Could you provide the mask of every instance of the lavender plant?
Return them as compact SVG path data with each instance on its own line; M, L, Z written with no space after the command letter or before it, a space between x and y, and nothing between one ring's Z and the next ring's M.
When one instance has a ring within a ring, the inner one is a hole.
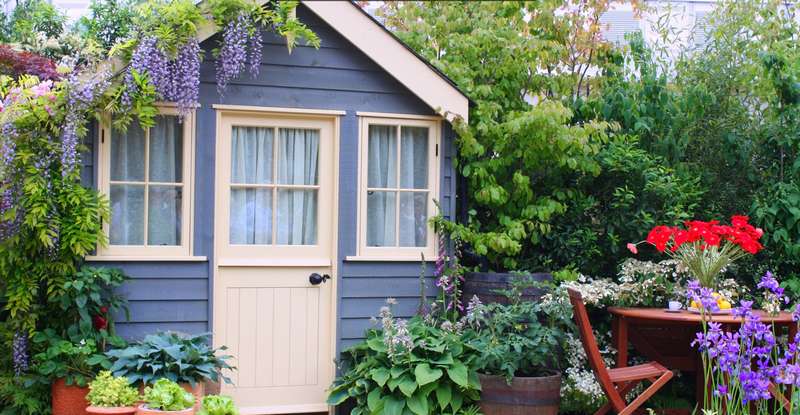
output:
M703 404L709 413L738 415L743 414L771 415L776 414L794 414L796 409L795 393L800 385L800 364L798 357L799 336L782 341L774 325L763 322L759 314L752 310L753 301L741 301L733 314L743 320L737 332L725 332L719 323L713 321L709 314L716 310L716 301L710 289L700 287L700 282L695 281L689 284L687 292L688 298L703 305L703 327L692 344L700 350L706 380L709 386ZM782 290L771 273L767 273L758 285L764 292L764 297L784 303ZM773 402L774 394L790 397L785 406L779 402ZM795 321L800 320L800 306L792 313Z

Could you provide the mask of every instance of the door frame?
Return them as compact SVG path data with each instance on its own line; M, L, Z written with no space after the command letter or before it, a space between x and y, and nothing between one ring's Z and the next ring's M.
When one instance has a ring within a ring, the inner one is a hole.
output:
M331 284L331 297L328 321L332 338L330 344L330 356L336 360L338 329L339 269L338 247L339 221L339 178L340 156L340 135L341 117L346 115L345 111L333 110L267 107L216 104L211 106L215 111L214 148L214 178L213 182L214 196L213 235L212 239L213 251L212 272L210 276L211 299L210 316L212 339L215 347L219 347L214 336L215 327L223 322L218 321L219 315L215 312L216 304L215 298L218 292L218 277L220 265L218 237L225 237L219 234L220 220L228 220L219 216L219 190L222 184L220 176L217 172L220 151L223 117L227 115L240 116L294 118L302 120L315 120L331 122L332 130L332 188L331 249L330 265L332 278L327 284ZM225 263L225 267L275 266L290 267L302 267L320 265L311 263L302 263L302 259L283 261L276 263ZM324 403L330 415L334 413L333 408ZM318 407L310 407L306 411L319 411ZM327 319L320 319L321 324ZM336 376L335 367L332 373Z

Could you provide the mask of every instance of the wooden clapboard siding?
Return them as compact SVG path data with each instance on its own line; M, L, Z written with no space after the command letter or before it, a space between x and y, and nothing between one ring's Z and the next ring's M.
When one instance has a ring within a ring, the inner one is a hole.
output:
M401 317L410 317L418 305L420 262L347 262L344 257L356 255L358 155L358 111L427 115L436 113L375 63L301 5L298 9L299 18L311 26L322 40L320 49L298 45L289 55L284 40L266 32L260 75L254 79L247 74L231 82L223 97L218 94L215 79L215 60L210 51L217 46L217 36L201 43L206 55L201 67L200 107L196 113L193 255L206 257L207 261L187 262L151 262L99 263L120 267L134 279L121 290L131 300L131 321L119 323L120 333L133 338L155 331L169 329L195 333L209 331L213 308L210 292L213 262L214 184L216 111L212 108L214 104L342 110L346 112L340 119L339 173L338 290L337 342L339 351L359 340L369 325L369 317L375 315L388 296L397 298L396 314ZM455 202L455 179L452 166L454 150L452 129L445 124L443 131L439 201L446 216L453 217ZM95 183L96 167L95 157L86 157L84 179L88 185ZM428 279L428 295L435 295L433 280ZM96 148L90 136L87 145ZM430 278L431 269L428 265L427 273Z

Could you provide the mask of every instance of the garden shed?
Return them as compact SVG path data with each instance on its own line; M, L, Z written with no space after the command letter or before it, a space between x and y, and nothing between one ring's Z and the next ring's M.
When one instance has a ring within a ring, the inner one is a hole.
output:
M205 58L201 64L199 106L181 121L173 105L162 105L154 127L145 130L133 123L124 134L101 122L89 135L90 156L83 157L83 180L109 196L112 218L104 226L110 242L86 260L92 263L120 268L132 278L123 289L130 303L130 320L119 318L118 331L131 339L164 329L193 333L212 332L215 346L227 345L238 369L232 376L235 385L223 385L222 392L233 395L245 413L289 413L327 411L325 391L333 379L337 352L358 341L387 297L397 297L396 315L411 316L418 305L420 272L432 273L422 258L430 263L438 255L437 238L428 221L433 215L453 216L455 202L454 135L451 123L455 118L467 119L469 100L441 73L424 61L353 2L307 1L297 7L297 17L318 34L321 47L298 46L289 53L284 37L265 31L260 75L232 80L223 96L216 88L212 43L220 34L208 27L197 30Z

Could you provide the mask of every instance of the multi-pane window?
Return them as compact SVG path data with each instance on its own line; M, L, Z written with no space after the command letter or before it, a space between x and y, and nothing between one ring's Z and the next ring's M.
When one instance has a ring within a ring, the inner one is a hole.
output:
M437 123L428 121L390 120L369 119L364 123L362 145L366 152L362 157L366 171L361 180L366 182L363 188L362 217L362 255L383 251L381 255L406 252L419 258L419 252L429 251L433 246L433 238L429 224L438 174L436 132Z
M182 121L176 114L167 111L156 117L154 127L143 128L135 121L123 132L106 129L101 145L105 147L101 157L103 188L110 200L111 219L107 226L109 246L100 250L99 254L120 255L188 255L189 227L189 171L191 152L191 139L187 137L191 130L187 124L189 117Z
M233 126L231 134L231 164L229 241L231 245L317 245L317 203L319 187L320 130L312 129L245 126Z

